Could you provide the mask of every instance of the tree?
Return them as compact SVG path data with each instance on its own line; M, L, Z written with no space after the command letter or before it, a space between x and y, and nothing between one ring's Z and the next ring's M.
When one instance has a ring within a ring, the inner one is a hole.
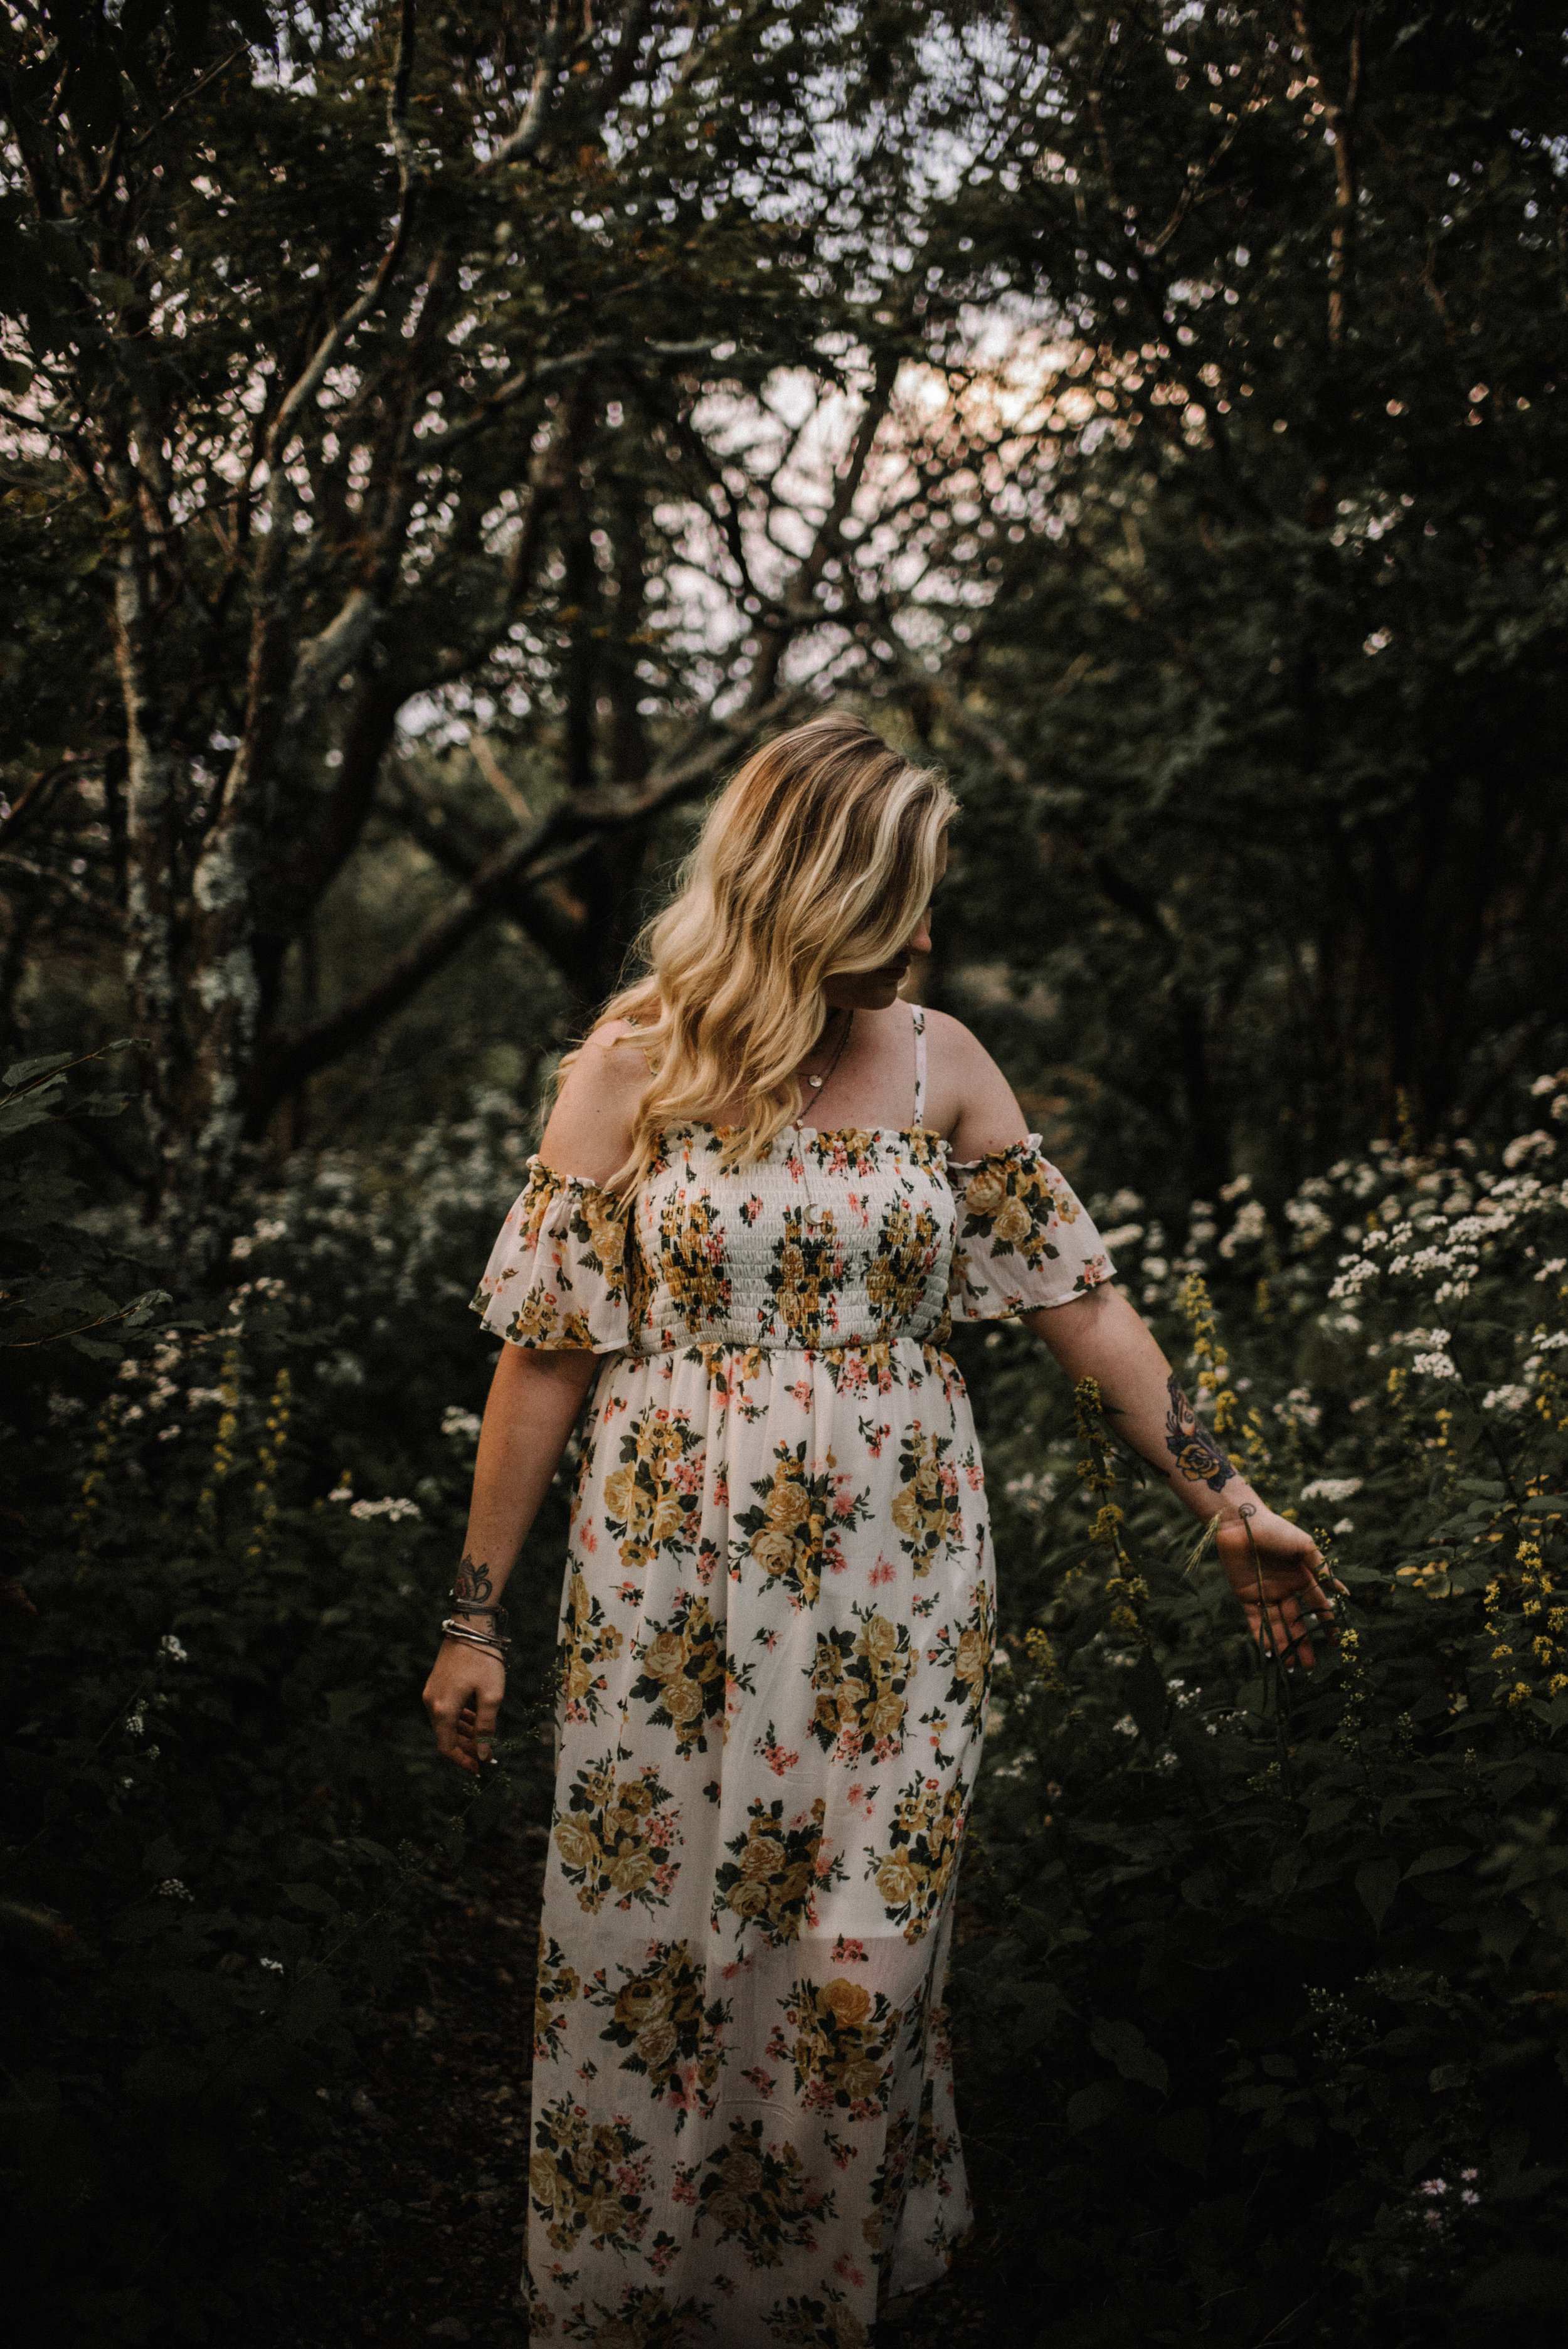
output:
M1109 1167L1211 1194L1235 1168L1290 1183L1370 1123L1418 1132L1480 1119L1511 1071L1567 1044L1563 767L1563 72L1553 28L1532 8L1449 0L1410 26L1386 0L1205 8L1059 0L928 6L489 5L463 18L280 16L276 64L212 16L184 36L151 1L140 12L6 35L15 150L11 491L0 509L17 784L0 844L14 905L0 951L0 1002L63 941L91 960L123 923L136 1028L148 1038L157 1191L192 1261L211 1261L242 1152L322 1067L379 1031L498 914L518 925L580 1014L614 981L656 846L752 740L830 694L852 693L954 763L967 804L938 992L1002 953L1031 1009L975 1011L1042 1096L1071 1071L1077 1136ZM443 891L391 951L322 1004L304 983L318 930L394 829Z
M892 381L874 309L904 170L905 47L921 12L889 8L863 25L827 6L488 5L422 27L414 0L376 12L192 13L150 4L119 15L16 13L4 36L13 268L5 555L14 594L9 663L20 775L0 841L17 894L5 952L10 978L62 926L123 932L132 1022L145 1040L155 1200L190 1267L211 1263L245 1144L311 1072L375 1030L498 908L521 924L586 1006L605 991L624 951L647 829L811 691L786 665L810 630ZM291 1028L282 1019L290 959L377 810L391 810L459 885L356 993ZM788 478L800 445L765 395L788 369L815 401L846 383L849 360L869 388L840 480L814 510ZM482 740L475 748L510 820L476 822L471 801L443 804L441 765L398 754L487 730L529 736L528 797ZM862 153L852 181L813 143L812 119L830 108ZM738 401L769 416L766 471L733 442ZM753 580L741 502L761 503L769 575ZM693 565L716 557L723 594L703 600Z
M929 671L940 731L965 771L972 952L1006 938L1020 988L1044 984L1057 1009L1034 1032L1039 1064L1088 1072L1074 1100L1080 1141L1097 1133L1114 1162L1211 1195L1236 1165L1285 1184L1326 1163L1356 1134L1473 1123L1513 1071L1561 1055L1568 1009L1564 652L1563 150L1568 99L1558 26L1532 8L1298 5L1202 9L1027 4L1017 25L1035 62L1034 102L997 132L987 220L966 191L975 302L1018 302L1046 330L1011 343L995 372L1012 419L945 455L947 482L967 474L967 541L950 537L923 644L903 622L903 675Z

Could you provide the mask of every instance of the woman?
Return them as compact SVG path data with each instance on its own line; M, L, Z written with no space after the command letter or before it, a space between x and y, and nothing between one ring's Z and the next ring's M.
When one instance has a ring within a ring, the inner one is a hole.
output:
M999 1071L959 1023L899 999L913 955L923 952L954 802L935 773L910 767L854 719L834 715L788 733L748 761L716 804L678 896L648 935L648 978L614 1002L568 1070L525 1191L507 1218L475 1303L503 1347L482 1427L467 1549L427 1699L441 1750L470 1773L487 1757L505 1678L500 1592L593 1379L562 1608L559 1767L541 1941L526 2277L534 2339L614 2344L865 2344L881 2305L940 2276L969 2221L942 1999L959 1847L978 1761L993 1641L994 1589L981 1468L962 1380L943 1347L952 1319L1024 1319L1073 1379L1093 1373L1121 1433L1201 1519L1226 1513L1220 1553L1253 1624L1310 1664L1305 1609L1327 1613L1311 1540L1262 1506L1197 1422L1068 1185L1042 1157Z

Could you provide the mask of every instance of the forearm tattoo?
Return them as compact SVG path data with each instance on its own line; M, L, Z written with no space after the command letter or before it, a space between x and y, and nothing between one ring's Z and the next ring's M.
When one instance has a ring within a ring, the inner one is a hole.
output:
M1179 1474L1188 1482L1203 1484L1215 1493L1239 1473L1208 1431L1199 1423L1195 1412L1181 1388L1174 1372L1168 1381L1170 1405L1166 1425L1166 1444Z
M477 1605L486 1605L491 1599L493 1585L490 1568L465 1553L457 1573L452 1595L455 1599L466 1600Z

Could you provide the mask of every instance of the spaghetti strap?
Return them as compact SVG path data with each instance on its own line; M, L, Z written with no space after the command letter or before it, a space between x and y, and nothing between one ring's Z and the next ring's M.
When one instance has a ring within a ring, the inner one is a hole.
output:
M923 1006L913 1003L910 1007L912 1012L914 1043L914 1091L913 1125L917 1131L923 1128L925 1121L926 1071L926 1046Z

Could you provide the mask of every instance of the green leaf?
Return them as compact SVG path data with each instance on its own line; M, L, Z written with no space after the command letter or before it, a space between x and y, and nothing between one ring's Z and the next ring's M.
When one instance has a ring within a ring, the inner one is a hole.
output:
M9 1088L22 1085L48 1071L62 1071L73 1065L81 1056L75 1050L67 1050L36 1056L10 1064L0 1075L0 1081Z
M1187 2107L1161 2115L1155 2127L1155 2148L1165 2158L1179 2166L1202 2175L1207 2166L1212 2130L1207 2115L1199 2107Z
M1471 1859L1475 1855L1470 1846L1441 1846L1429 1848L1419 1855L1405 1872L1405 1880L1451 1868Z
M102 269L93 269L88 272L87 283L93 293L115 308L122 308L138 300L138 289L134 283L118 273Z
M50 1120L57 1114L59 1107L59 1092L54 1086L46 1086L21 1099L0 1103L0 1136L9 1135Z
M1115 2080L1099 2080L1075 2094L1069 2100L1066 2110L1069 2134L1079 2135L1112 2117L1125 2108L1128 2100L1125 2089Z
M281 1889L297 1906L310 1912L335 1917L338 1913L338 1903L322 1889L309 1882L284 1885Z
M1356 1872L1355 1888L1378 1932L1394 1899L1402 1875L1398 1861L1391 1857L1362 1863Z
M1140 2081L1163 2095L1169 2089L1169 2072L1163 2059L1149 2047L1141 2030L1130 2021L1096 2018L1090 2031L1091 2045L1115 2065L1123 2078Z

